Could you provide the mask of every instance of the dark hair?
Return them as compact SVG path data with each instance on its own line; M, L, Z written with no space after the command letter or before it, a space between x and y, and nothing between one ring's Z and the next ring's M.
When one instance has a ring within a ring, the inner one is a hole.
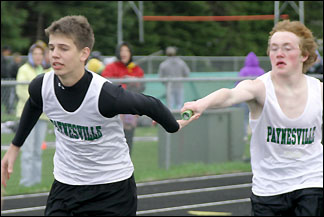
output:
M11 47L9 45L5 45L2 47L2 51L7 50L12 51Z
M45 34L48 36L52 34L62 34L72 38L76 46L81 51L84 47L88 47L91 51L92 50L95 40L93 30L86 17L80 15L78 16L67 16L53 22L49 27L45 29Z
M131 61L132 63L133 55L133 51L131 46L128 42L124 41L125 42L122 42L116 46L116 50L115 52L116 56L119 61L121 60L120 54L120 50L122 46L127 46L130 51L130 59L128 63L125 65L128 65Z

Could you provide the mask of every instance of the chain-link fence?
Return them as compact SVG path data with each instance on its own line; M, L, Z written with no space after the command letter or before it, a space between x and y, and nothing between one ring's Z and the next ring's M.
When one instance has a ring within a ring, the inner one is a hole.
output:
M245 60L245 56L218 57L188 56L180 56L180 58L184 60L190 68L192 72L238 72L244 65ZM164 56L134 56L133 60L139 64L143 69L146 74L153 74L157 73L160 63L164 61L168 57ZM260 67L267 71L271 71L271 64L268 56L264 56L258 57Z

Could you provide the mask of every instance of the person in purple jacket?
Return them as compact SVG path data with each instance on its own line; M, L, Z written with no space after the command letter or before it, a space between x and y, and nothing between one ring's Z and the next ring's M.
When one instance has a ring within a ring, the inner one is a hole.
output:
M264 69L262 69L259 65L258 57L256 56L254 52L250 52L246 57L245 62L245 66L240 70L239 75L240 76L259 76L264 74L265 73Z
M250 52L246 57L244 67L242 68L241 69L238 75L240 77L259 76L263 75L265 72L259 65L258 57L256 56L254 52ZM245 141L248 139L248 135L249 117L249 110L247 104L248 103L242 103L237 106L244 108L244 139ZM239 83L238 81L236 85Z

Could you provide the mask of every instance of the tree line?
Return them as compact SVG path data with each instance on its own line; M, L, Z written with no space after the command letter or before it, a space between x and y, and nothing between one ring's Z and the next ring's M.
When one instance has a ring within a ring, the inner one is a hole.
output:
M123 1L123 40L132 44L135 55L148 55L159 50L163 50L170 45L178 47L180 55L187 56L244 56L252 50L259 56L265 56L267 47L268 35L274 24L273 20L236 21L206 22L144 21L144 44L139 41L139 23L136 15L128 1ZM117 42L117 27L118 1L1 1L1 46L8 45L15 51L26 54L30 45L37 40L49 41L43 32L53 21L67 15L83 15L87 17L94 30L95 36L94 50L100 51L104 55L110 56L115 54L115 49ZM274 1L143 1L144 16L214 16L265 15L274 14ZM317 39L323 39L323 1L304 1L305 25L310 28ZM299 16L289 4L282 13L289 15L290 20L299 20Z

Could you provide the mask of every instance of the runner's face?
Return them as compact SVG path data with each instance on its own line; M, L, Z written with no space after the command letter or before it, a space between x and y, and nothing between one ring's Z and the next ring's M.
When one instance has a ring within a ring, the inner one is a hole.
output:
M303 66L303 62L307 59L301 55L301 51L299 45L300 40L298 36L291 32L276 32L271 38L269 48L269 54L271 62L272 67L272 71L279 73L288 74L296 73L297 72L302 71Z
M85 51L86 47L80 51L78 49L71 38L61 34L55 34L49 36L49 56L51 65L57 75L64 76L64 75L73 74L77 71L84 71L84 63L89 55Z

